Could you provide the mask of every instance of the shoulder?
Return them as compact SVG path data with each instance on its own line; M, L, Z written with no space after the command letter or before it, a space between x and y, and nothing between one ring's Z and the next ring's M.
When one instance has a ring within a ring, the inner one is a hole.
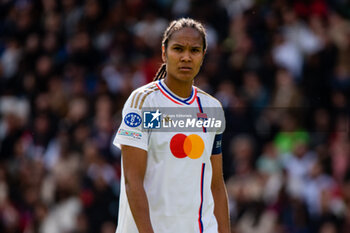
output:
M217 99L211 95L201 89L197 87L196 86L197 92L197 96L201 98L202 102L204 101L210 105L210 106L215 107L220 107L222 108L221 102Z
M145 85L133 91L129 97L129 98L125 104L125 107L129 108L133 108L141 110L147 98L148 97L153 93L154 93L159 90L157 86L156 87L156 82L152 82L150 83Z

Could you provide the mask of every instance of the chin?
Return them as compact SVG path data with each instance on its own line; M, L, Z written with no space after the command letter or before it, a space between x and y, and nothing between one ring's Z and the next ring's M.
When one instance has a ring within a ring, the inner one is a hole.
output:
M179 74L178 77L179 80L186 82L192 81L194 79L195 75L188 73L190 74Z

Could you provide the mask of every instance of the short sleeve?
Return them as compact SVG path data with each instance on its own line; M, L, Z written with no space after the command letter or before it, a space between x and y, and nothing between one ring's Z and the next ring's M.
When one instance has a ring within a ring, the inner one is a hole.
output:
M223 134L223 133L225 130L226 125L225 114L223 109L221 105L222 104L220 104L218 112L218 120L219 118L222 122L221 127L218 128L216 132L216 136L217 135Z
M213 144L212 150L212 154L221 154L222 152L222 135L225 129L226 122L225 119L224 111L220 104L219 112L218 110L219 118L222 122L220 129L219 127L217 131L216 131Z
M122 114L122 121L114 139L113 142L114 145L120 148L122 144L135 147L148 151L148 140L149 134L147 130L143 129L142 122L142 110L132 105L134 97L137 93L132 93L126 102L123 109Z

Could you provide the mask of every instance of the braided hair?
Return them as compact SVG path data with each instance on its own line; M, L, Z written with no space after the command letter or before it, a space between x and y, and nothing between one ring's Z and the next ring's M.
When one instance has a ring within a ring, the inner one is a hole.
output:
M165 31L163 35L162 44L165 48L166 51L168 44L170 38L173 33L187 27L196 29L201 35L203 40L203 51L205 51L207 47L206 34L204 26L199 22L189 18L180 18L182 19L175 20L170 23L168 27ZM167 74L166 67L166 63L163 63L158 70L154 79L154 81L159 80L165 78Z

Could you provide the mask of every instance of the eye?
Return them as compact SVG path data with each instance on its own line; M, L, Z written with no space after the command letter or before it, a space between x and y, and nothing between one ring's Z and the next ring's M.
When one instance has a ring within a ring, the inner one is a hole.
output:
M182 50L182 48L180 47L174 47L173 49L176 51L181 52Z
M194 53L199 53L200 51L201 50L197 48L193 48L191 51Z

